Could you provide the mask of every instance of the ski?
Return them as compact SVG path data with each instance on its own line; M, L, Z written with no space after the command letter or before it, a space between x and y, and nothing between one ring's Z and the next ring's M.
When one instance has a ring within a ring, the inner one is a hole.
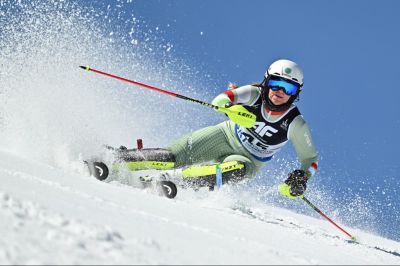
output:
M171 199L176 197L177 193L177 187L173 181L167 180L154 180L147 176L143 177L141 175L138 179L139 186L134 186L141 189L146 189L155 190L159 195L164 196ZM83 161L88 167L90 175L94 177L100 181L105 181L110 173L109 169L105 163L98 161Z

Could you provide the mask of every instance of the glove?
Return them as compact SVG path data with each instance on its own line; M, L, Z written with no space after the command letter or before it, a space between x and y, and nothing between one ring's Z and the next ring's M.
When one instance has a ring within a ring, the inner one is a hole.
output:
M300 197L302 197L306 189L306 182L307 184L308 177L305 171L297 169L292 172L288 174L288 178L286 179L284 183L278 186L278 190L281 194L282 195L288 198L293 199Z

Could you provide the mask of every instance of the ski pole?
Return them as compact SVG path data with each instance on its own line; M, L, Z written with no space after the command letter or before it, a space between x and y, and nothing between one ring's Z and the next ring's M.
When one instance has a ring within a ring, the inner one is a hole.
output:
M304 196L301 196L302 200L304 201L312 208L318 213L326 219L349 237L350 237L352 241L356 241L356 237L350 234L338 225L326 215L313 204Z
M235 105L229 108L222 107L218 106L199 100L191 98L172 92L151 86L146 84L131 80L111 74L94 69L87 66L80 66L83 70L89 71L112 78L129 83L133 84L152 90L156 91L175 97L185 100L197 103L207 107L210 107L221 112L226 114L232 121L240 125L245 127L250 128L254 125L256 120L256 116L240 105Z

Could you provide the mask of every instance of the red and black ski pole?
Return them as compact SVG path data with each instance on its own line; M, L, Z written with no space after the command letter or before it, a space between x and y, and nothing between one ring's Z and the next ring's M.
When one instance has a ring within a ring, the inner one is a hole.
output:
M303 195L301 198L312 208L318 213L322 216L332 224L349 237L350 237L352 241L356 241L356 237L350 234L338 225L326 215L313 204L305 197Z
M142 83L132 80L121 77L111 74L104 72L91 68L88 66L80 66L80 68L99 74L113 78L119 80L129 83L133 84L149 89L156 91L175 97L194 102L210 107L218 109L218 107L208 103L198 100L181 95L165 90L158 88Z
M210 107L216 110L227 114L230 119L236 123L240 125L249 128L254 126L256 120L256 116L240 105L236 105L229 108L222 107L218 106L199 100L188 97L172 92L142 83L111 74L94 69L88 66L80 66L82 69L102 75L122 81L133 84L152 90L185 100L193 102L200 104L204 106Z

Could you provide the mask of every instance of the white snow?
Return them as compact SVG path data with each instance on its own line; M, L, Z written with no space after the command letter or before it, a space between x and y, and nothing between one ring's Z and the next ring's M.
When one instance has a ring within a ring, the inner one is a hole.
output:
M301 215L284 209L258 204L248 206L223 190L211 192L205 191L180 190L176 198L172 200L141 190L114 182L110 183L101 182L89 176L84 168L68 171L45 164L2 150L0 154L0 174L1 178L0 195L0 264L342 264L394 264L400 264L400 243L351 228L345 228L358 236L359 244L352 243L339 231L325 220Z

